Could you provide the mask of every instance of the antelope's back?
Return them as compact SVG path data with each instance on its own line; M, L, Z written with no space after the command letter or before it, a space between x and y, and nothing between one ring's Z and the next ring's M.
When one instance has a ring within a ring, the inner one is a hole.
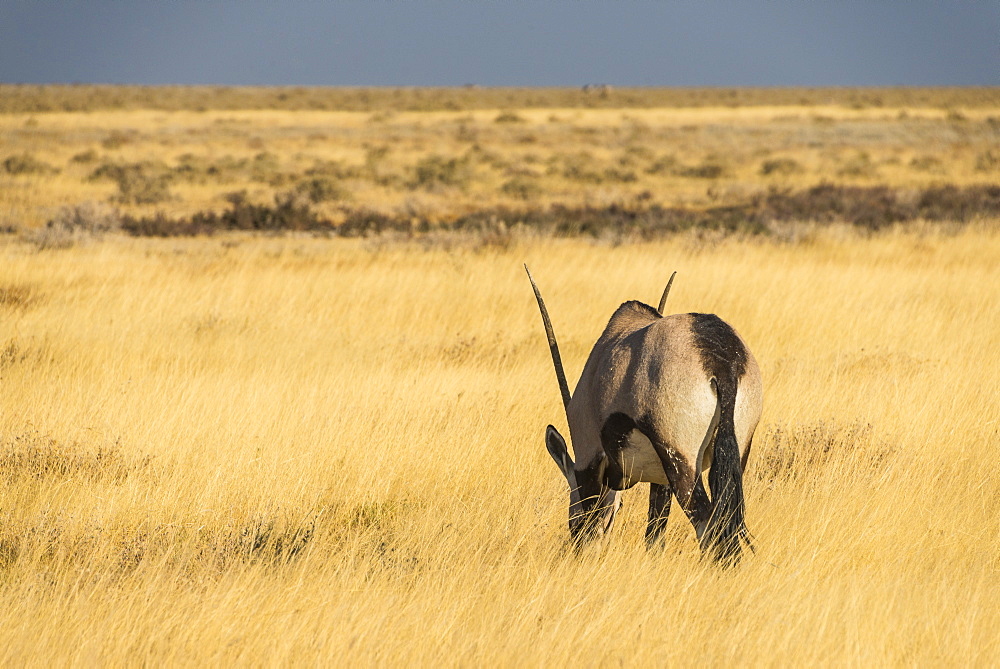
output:
M747 448L760 415L760 376L756 361L735 330L716 316L703 314L676 314L663 317L652 307L638 302L626 302L617 309L591 353L574 395L570 413L574 444L578 443L577 431L585 441L597 441L591 448L599 447L599 432L604 420L613 413L624 413L640 424L648 425L665 439L668 445L692 463L699 462L717 417L719 403L711 382L721 364L733 366L739 369L735 413L737 438L742 452Z

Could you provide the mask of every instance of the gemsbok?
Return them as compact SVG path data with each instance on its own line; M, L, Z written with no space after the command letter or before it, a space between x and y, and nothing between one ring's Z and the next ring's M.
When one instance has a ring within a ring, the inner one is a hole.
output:
M662 315L673 278L668 282L658 309L637 301L627 301L616 310L589 355L574 394L570 395L552 324L537 285L525 265L540 310L567 417L575 458L570 457L565 440L552 424L546 428L545 445L570 487L569 532L577 546L610 530L620 505L620 493L640 482L650 482L649 514L645 533L648 547L656 546L665 528L673 493L695 529L702 551L727 564L738 562L744 544L753 549L744 518L743 472L761 413L762 389L758 364L735 329L715 315L696 313ZM706 469L711 500L705 490L701 475Z

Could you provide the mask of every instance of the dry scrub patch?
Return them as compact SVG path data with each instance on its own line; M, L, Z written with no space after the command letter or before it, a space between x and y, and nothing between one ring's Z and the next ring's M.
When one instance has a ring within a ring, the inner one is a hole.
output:
M436 104L409 105L410 91L403 91L396 107L370 111L278 104L273 108L183 110L169 94L162 110L151 95L146 110L125 102L87 112L0 113L0 130L6 153L0 155L0 228L37 229L54 219L60 207L98 201L136 219L176 219L221 212L232 195L241 193L250 204L267 206L296 195L308 201L320 219L339 223L353 213L369 211L396 219L451 220L474 212L502 209L532 213L558 205L572 210L641 204L699 209L740 205L772 188L806 191L821 184L914 191L949 185L960 189L993 185L997 171L996 146L1000 115L995 89L978 91L898 91L877 103L862 103L873 91L828 92L830 102L817 103L814 90L793 101L774 91L770 102L753 92L715 103L667 104L671 92L619 96L619 107L607 104L544 105L541 97L524 107L471 105L467 110ZM17 87L0 87L0 108L19 99ZM278 101L265 90L261 99L230 90L235 99ZM123 100L136 92L122 89Z

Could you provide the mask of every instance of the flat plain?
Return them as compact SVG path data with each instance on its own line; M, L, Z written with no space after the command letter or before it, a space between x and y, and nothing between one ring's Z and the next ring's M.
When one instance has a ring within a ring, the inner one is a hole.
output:
M337 196L309 203L333 219L352 206L444 218L477 207L631 202L642 197L671 206L707 207L777 188L804 189L823 182L901 189L994 184L998 106L784 106L764 100L741 106L385 110L90 110L0 113L0 131L10 155L34 159L34 168L0 174L0 338L0 664L122 664L655 665L991 665L1000 654L1000 479L996 467L1000 421L994 381L1000 374L1000 228L995 217L909 222L873 230L845 223L800 221L751 235L692 230L647 241L548 235L516 229L503 236L440 235L343 239L297 233L152 238L93 232L43 244L47 221L88 200L105 215L185 215L224 207L233 189L260 203L322 177ZM567 546L565 485L542 446L545 424L566 425L538 314L521 264L529 264L548 302L572 385L611 311L628 298L655 303L671 270L678 272L667 311L716 313L738 328L761 364L766 403L746 474L747 517L758 551L732 570L701 560L691 528L676 505L664 549L648 553L642 540L647 486L628 491L614 535L578 554ZM121 179L90 176L103 164L135 165L168 188L162 201L131 202ZM198 158L204 177L181 178Z

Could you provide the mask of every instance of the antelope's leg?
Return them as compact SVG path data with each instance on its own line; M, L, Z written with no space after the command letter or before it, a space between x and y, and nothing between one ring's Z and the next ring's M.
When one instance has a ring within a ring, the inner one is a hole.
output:
M700 543L713 511L711 502L700 477L695 479L692 471L689 476L682 476L684 493L677 495L688 518L694 527Z
M651 483L650 488L648 518L645 533L647 548L652 548L661 543L662 535L666 528L671 505L671 490L669 486L655 483Z
M700 477L696 475L694 463L687 462L655 435L647 434L661 460L665 474L681 507L694 527L700 542L712 513L713 507Z
M669 509L669 493L671 489L695 529L699 542L704 533L713 510L709 497L700 478L696 473L696 463L687 461L677 448L672 447L659 431L647 421L638 421L635 426L650 442L662 467L662 471L669 485L665 494L667 504L662 505L665 511ZM652 524L654 493L651 488L650 511L650 524ZM658 535L662 528L652 529L647 524L647 538L651 534ZM666 513L661 514L665 523Z

